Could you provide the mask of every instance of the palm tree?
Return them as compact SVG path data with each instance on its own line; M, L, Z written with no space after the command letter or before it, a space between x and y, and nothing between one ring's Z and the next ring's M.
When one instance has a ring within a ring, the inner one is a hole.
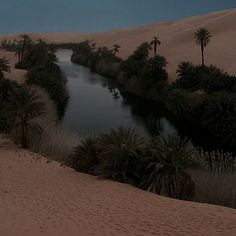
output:
M202 27L200 28L194 33L194 37L196 41L197 44L201 46L202 62L202 66L206 65L205 64L204 54L204 50L209 43L212 36L207 28Z
M114 45L113 46L113 53L115 56L118 52L119 54L119 49L121 48L120 45L116 44Z
M26 51L27 51L27 47L31 45L32 44L32 40L28 34L23 34L21 35L20 36L21 40L18 42L18 46L16 50L16 54L18 57L18 63L23 63Z
M138 174L137 171L138 162L139 158L138 152L142 146L145 141L136 134L133 129L128 129L120 128L116 130L112 129L109 134L102 134L100 139L99 146L101 150L100 156L101 164L101 175L102 177L126 183L137 183Z
M10 70L9 61L4 58L0 58L0 79L3 78L4 78L4 72L10 72Z
M46 65L48 68L50 72L54 70L54 68L57 68L56 64L54 63L58 62L58 59L56 55L56 51L54 45L52 44L48 46L47 59Z
M10 131L15 131L19 138L20 138L20 142L23 148L28 148L28 135L30 131L39 134L42 132L42 129L34 119L44 114L45 112L45 106L40 100L39 96L35 92L26 86L22 86L22 87L15 89L10 98L4 109L5 117L8 119Z
M151 143L150 148L150 157L144 159L144 165L143 163L145 169L141 183L141 187L146 190L156 193L179 199L192 199L194 195L195 191L195 185L188 172L187 171L192 169L198 167L198 163L193 159L196 153L191 143L186 139L182 139L178 135L174 136L170 136L167 138L154 138Z
M154 48L154 57L156 57L157 53L157 46L160 45L161 45L161 41L157 38L159 37L154 37L150 44L151 44L151 47L153 44Z
M78 171L84 172L90 174L97 174L96 170L99 163L98 155L97 140L98 139L88 138L83 141L74 149L73 153L69 156L65 162L65 164L72 168L73 168Z

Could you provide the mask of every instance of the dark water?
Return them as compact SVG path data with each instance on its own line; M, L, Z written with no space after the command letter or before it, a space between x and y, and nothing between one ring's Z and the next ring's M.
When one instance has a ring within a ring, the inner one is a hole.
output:
M68 86L70 97L69 103L63 121L64 127L76 133L81 137L98 134L102 132L107 132L111 128L123 127L130 128L134 128L139 133L143 135L168 135L175 132L173 125L164 117L161 114L154 104L145 100L120 91L112 80L91 72L89 69L70 62L71 50L59 50L57 54L59 61L59 65L66 75L68 80Z

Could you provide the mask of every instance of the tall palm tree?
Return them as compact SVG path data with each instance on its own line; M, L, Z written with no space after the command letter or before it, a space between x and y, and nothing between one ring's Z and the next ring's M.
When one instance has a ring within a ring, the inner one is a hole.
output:
M10 72L10 70L9 61L4 58L0 58L0 79L3 78L4 78L4 72Z
M209 43L212 36L207 28L202 27L200 28L194 33L194 37L196 41L197 44L201 46L202 63L202 67L203 66L205 65L204 50L207 46Z
M161 42L158 37L154 37L150 44L152 44L150 45L155 47L153 47L154 49L154 55L156 58L157 52L157 46L161 45Z
M195 185L188 172L188 170L198 167L198 163L194 159L195 154L195 150L190 142L186 139L182 140L179 136L175 135L167 138L154 138L151 143L149 150L150 152L150 156L144 159L144 169L145 169L141 183L141 187L149 191L175 198L180 199L192 199L194 195L195 191Z
M114 55L117 55L115 54L119 53L119 49L121 48L120 45L116 44L114 45L113 46L113 50L112 50Z
M45 112L45 105L40 100L39 96L32 90L26 86L22 86L22 87L15 89L10 98L4 109L5 116L9 123L9 129L17 134L20 140L20 142L23 148L28 148L28 136L29 132L33 132L37 134L41 133L42 129L34 119L44 114Z

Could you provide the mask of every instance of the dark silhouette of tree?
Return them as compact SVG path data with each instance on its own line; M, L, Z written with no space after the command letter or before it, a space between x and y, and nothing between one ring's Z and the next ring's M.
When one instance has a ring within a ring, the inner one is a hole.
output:
M19 37L22 39L18 42L18 46L16 50L16 54L18 57L18 63L22 64L24 61L26 53L28 47L33 43L31 37L29 35L25 34L24 34Z
M199 165L194 158L196 153L196 152L192 144L186 139L182 139L178 136L171 136L165 139L161 138L155 138L153 139L149 149L152 154L144 159L144 166L145 170L144 175L141 182L141 187L147 190L158 194L162 194L171 197L179 199L190 200L193 198L195 191L195 185L188 172L188 170L192 170L200 166Z
M41 134L42 130L38 123L34 119L44 114L45 110L45 106L40 100L39 96L32 90L28 86L24 86L14 90L9 99L9 100L4 108L4 112L9 124L9 131L16 133L20 140L20 142L23 148L28 148L28 136L31 131L35 134Z
M96 175L97 173L97 168L99 163L98 154L98 140L94 138L88 138L84 140L74 149L74 150L72 154L66 159L65 164L78 171L79 171L90 174Z
M4 72L10 72L10 70L9 61L4 58L0 58L0 79L4 78Z
M154 37L150 44L151 44L152 47L153 45L154 53L154 57L158 56L157 55L157 46L161 45L161 41L157 38L159 37Z
M119 49L121 48L120 45L116 44L114 45L113 46L113 52L115 56L117 53L119 53Z
M197 44L201 46L202 62L202 66L204 66L205 65L204 50L207 46L209 43L212 36L207 28L202 27L200 28L194 33L194 37L196 41Z
M139 137L134 131L135 130L129 129L120 128L115 130L112 128L109 134L102 134L100 137L100 141L99 146L101 149L100 157L101 161L101 176L105 178L125 183L135 183L138 175L137 171L138 161L138 150L143 147L144 142L143 138Z

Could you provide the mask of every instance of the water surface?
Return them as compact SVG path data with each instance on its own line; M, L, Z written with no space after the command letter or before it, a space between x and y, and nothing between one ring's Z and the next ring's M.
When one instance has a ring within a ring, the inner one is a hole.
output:
M71 50L58 50L57 54L59 61L59 65L66 75L68 80L68 86L70 97L69 103L63 121L63 126L82 137L86 137L92 135L96 135L100 133L109 131L110 128L117 128L119 127L132 128L142 135L167 135L176 132L172 124L165 118L152 102L137 97L121 91L113 80L91 72L88 68L70 62Z

